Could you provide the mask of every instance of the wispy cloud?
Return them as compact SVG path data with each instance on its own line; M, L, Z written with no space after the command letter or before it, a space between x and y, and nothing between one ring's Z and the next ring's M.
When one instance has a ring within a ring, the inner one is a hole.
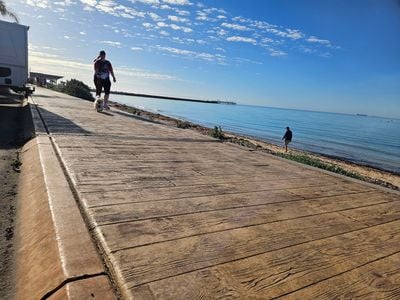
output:
M190 50L171 47L156 46L155 49L173 54L177 56L182 56L191 59L199 59L211 62L213 61L219 63L225 63L225 56L220 54L214 54L203 52L198 52Z
M40 9L48 9L59 14L60 20L73 20L74 16L68 15L69 7L66 11L65 7L80 6L89 12L83 12L89 14L97 13L106 14L120 19L105 25L114 34L106 37L113 40L96 41L109 46L120 48L129 43L131 38L136 38L132 42L137 43L138 39L149 41L150 45L162 42L165 46L163 52L176 55L221 63L221 58L212 54L216 48L223 49L227 55L240 43L246 44L250 47L259 47L263 54L274 57L286 56L295 51L306 54L323 57L331 57L339 47L329 40L312 35L295 28L289 28L262 20L251 19L233 15L225 10L217 7L208 7L204 3L187 0L54 0L24 0L27 5ZM75 35L69 31L63 32L64 39L85 42L80 38L90 31L83 27ZM186 51L179 52L175 46L186 44ZM144 49L135 49L131 47L131 51L140 51ZM86 38L91 39L88 33ZM226 63L226 57L222 63ZM102 28L101 24L96 27ZM241 60L245 63L246 59Z
M189 19L176 16L168 15L168 19L174 22L179 22L188 23L189 21Z
M129 0L131 3L136 4L134 3L138 2L151 5L158 4L161 2L158 0Z
M230 42L239 42L250 43L254 45L258 42L255 39L246 37L238 36L231 36L232 37L228 37L226 40Z
M171 5L192 5L192 3L190 1L186 0L161 0L164 2Z
M226 23L225 22L221 24L221 26L232 29L242 31L248 31L251 30L247 27L242 25L236 24L234 24Z
M92 0L80 0L85 6L91 10L97 10L100 12L106 13L112 15L116 17L120 17L129 19L133 19L138 17L143 18L147 15L143 12L138 11L131 7L120 4L113 0L102 0L98 1Z
M120 42L116 41L100 41L101 44L103 44L114 47L119 48L121 48L122 44Z
M155 21L159 21L164 19L157 14L152 12L148 13L148 15Z
M269 49L268 48L270 55L271 56L275 57L282 56L286 56L287 54L287 53L281 50L275 49L271 49L273 48Z
M42 53L31 52L29 59L32 69L39 72L44 72L52 74L62 74L68 78L75 78L79 77L79 74L92 74L93 69L93 65L89 63L84 63L66 59L55 58L51 57L43 57ZM114 66L115 72L118 72L119 76L125 76L129 78L133 77L157 80L168 80L178 81L182 80L173 75L165 74L139 69L124 67ZM85 79L86 83L88 81L86 77Z
M331 42L328 40L324 39L320 39L314 36L310 36L307 40L307 42L312 43L316 43L326 45L331 45Z
M164 22L157 22L156 25L160 28L170 28L174 30L178 30L182 31L186 33L189 33L193 31L191 28L183 26L181 26L174 24L168 24Z
M26 2L28 5L36 7L45 9L46 8L50 8L51 6L49 1L47 0L27 0Z

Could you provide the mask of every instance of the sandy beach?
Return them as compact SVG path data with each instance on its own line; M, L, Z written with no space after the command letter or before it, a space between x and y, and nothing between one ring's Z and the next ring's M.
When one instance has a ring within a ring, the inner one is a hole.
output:
M334 168L339 168L357 178L370 183L377 184L395 190L400 190L400 176L391 172L381 170L368 166L359 165L343 159L328 157L321 154L294 149L289 147L288 156L304 156L319 162L324 165ZM122 104L111 102L112 107L144 118L150 120L170 126L174 126L189 130L194 130L203 134L209 135L212 129L199 125L165 116ZM264 151L274 155L282 156L286 154L283 145L278 145L253 138L228 132L223 132L224 137L223 141L238 144L259 151Z

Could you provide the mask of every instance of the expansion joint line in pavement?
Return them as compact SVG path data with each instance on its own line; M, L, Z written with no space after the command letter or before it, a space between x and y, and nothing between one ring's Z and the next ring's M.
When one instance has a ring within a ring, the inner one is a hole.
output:
M47 125L38 107L38 104L34 100L32 96L31 98L34 106L37 112L46 131L48 137L54 150L55 154L74 197L82 218L86 226L94 244L98 248L99 252L99 256L106 271L107 272L103 272L95 274L88 274L67 279L60 284L59 286L45 294L41 299L46 299L56 292L66 284L71 282L99 276L103 275L107 277L112 285L115 293L120 296L119 287L115 283L113 279L110 275L112 273L107 264L104 257L100 253L106 253L102 249L101 243L97 239L95 235L91 229L90 231L90 222L81 203L81 201L78 193L69 174L65 164L61 156L61 153L53 137L52 137Z
M67 279L62 282L56 287L48 292L43 296L42 295L41 300L47 299L67 284L70 283L78 281L92 278L100 276L106 276L108 275L104 272L100 272L102 273L90 274L86 274L70 278Z
M45 121L44 120L44 119L38 107L38 105L34 100L32 96L31 95L31 100L39 116L46 131L46 132L49 136L50 138L50 132Z
M309 287L320 283L331 279L342 275L353 271L355 270L376 262L391 257L400 253L400 251L395 251L385 256L377 258L373 260L354 267L345 271L339 273L320 280L314 282L310 284L303 286L302 287L284 294L280 295L273 299L277 299L288 296L299 291Z
M310 240L299 242L295 244L287 245L280 248L268 250L269 251L260 251L260 252L238 258L233 259L229 261L217 263L210 264L206 266L193 269L188 271L184 271L171 275L166 276L152 280L142 282L139 284L133 285L130 287L137 287L167 279L181 275L188 274L195 272L204 270L234 262L244 260L253 257L265 254L298 246L303 245L314 242L327 240L333 237L352 233L357 232L371 228L393 223L398 222L400 219L396 219L391 221L362 228L355 229L342 232L338 234L337 233L320 238L315 238ZM400 253L399 250L384 256L365 263L355 267L350 270L341 272L344 273L353 270L373 262L389 257L398 253ZM277 297L282 297L285 295L280 295ZM330 276L335 277L336 275ZM325 279L319 280L324 281ZM289 292L291 293L295 291Z
M341 212L347 212L355 208L346 208L344 209L316 213L312 215L302 215L297 217L282 219L278 219L273 221L265 222L260 222L247 225L243 225L239 227L233 227L225 229L217 230L195 234L183 236L175 238L167 239L160 241L145 243L140 245L120 248L111 251L110 253L115 253L127 250L145 246L180 240L196 236L196 237L211 234L225 232L236 229L247 228L255 227L265 225L288 221L303 219L316 216L327 215L334 213L340 214L342 217L347 218L347 216L341 214ZM366 208L388 203L389 202L381 202L357 207L360 208ZM358 220L353 218L348 218L351 220L365 226L363 229L367 228L371 226ZM182 216L186 215L197 214L195 213L187 213L189 214L174 215L166 216L169 217ZM112 225L116 224L125 223L123 222L116 222L111 224L102 224L102 226ZM159 218L158 216L153 218L149 218L144 220L151 220ZM132 221L136 223L136 220Z

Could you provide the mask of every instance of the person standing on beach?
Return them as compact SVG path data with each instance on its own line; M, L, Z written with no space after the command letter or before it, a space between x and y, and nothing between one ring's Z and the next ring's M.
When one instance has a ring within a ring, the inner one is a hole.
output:
M96 89L96 98L100 98L103 87L104 89L104 109L108 110L110 109L108 105L109 96L111 87L110 74L113 78L113 82L117 82L113 70L112 65L109 61L105 59L106 55L105 51L101 50L99 55L94 61L94 71L95 69L94 81Z
M286 153L288 150L288 145L292 140L292 132L289 127L286 127L286 131L283 137L282 136L282 140L284 140L285 146Z

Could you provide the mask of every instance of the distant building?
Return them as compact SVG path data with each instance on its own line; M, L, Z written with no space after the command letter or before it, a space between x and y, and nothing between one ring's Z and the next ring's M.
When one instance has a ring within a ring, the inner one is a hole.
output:
M41 73L34 72L30 72L29 81L29 83L35 84L39 86L46 87L48 84L55 85L59 79L63 78L63 76L53 75Z

